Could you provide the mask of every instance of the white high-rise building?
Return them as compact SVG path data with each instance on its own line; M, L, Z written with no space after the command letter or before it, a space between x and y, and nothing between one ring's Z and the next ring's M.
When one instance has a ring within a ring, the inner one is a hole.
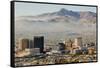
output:
M82 37L79 37L75 38L75 39L74 43L75 47L82 47Z

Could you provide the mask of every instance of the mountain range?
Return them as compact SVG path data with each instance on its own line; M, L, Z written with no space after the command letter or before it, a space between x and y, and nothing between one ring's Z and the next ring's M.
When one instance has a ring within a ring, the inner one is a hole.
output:
M44 13L40 15L32 16L23 16L17 17L17 20L26 21L39 22L78 22L91 23L96 23L96 13L89 11L79 11L81 12L77 11L68 10L64 8L60 9L59 11L48 13Z

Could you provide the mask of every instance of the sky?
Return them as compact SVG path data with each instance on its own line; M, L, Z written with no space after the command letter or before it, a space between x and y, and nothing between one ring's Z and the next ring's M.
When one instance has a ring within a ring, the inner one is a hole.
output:
M96 12L96 7L84 6L77 6L73 5L75 6L71 5L63 5L51 4L47 4L35 3L31 3L19 2L15 2L15 16L33 16L38 15L44 13L53 12L58 11L62 8L64 8L68 10L77 11L89 11L97 13Z

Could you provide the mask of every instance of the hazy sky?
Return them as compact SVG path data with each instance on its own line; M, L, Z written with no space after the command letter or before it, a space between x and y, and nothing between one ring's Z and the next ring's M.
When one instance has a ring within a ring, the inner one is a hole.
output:
M79 6L65 5L60 5L50 4L46 4L34 3L30 3L20 2L16 2L15 5L15 16L27 16L28 14L28 16L32 15L30 16L34 15L38 15L44 13L53 12L58 11L62 8L63 8L74 11L87 11L96 12L96 7L83 6Z

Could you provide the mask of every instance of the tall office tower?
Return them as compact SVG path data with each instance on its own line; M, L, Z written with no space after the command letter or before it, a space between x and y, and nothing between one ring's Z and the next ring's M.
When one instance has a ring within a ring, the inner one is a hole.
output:
M59 43L60 49L61 50L65 50L65 44L63 43Z
M82 37L79 37L75 38L75 39L74 43L75 47L82 47Z
M19 43L18 49L20 50L24 50L29 47L29 39L21 39L20 38Z
M30 40L29 43L29 47L30 49L35 47L34 46L33 40Z
M40 48L40 53L43 53L44 47L44 37L42 36L35 36L34 39L34 48Z
M67 42L66 46L68 47L72 47L73 45L73 41L71 39Z
M65 48L67 50L72 50L73 46L73 42L70 38L67 43L66 41Z

